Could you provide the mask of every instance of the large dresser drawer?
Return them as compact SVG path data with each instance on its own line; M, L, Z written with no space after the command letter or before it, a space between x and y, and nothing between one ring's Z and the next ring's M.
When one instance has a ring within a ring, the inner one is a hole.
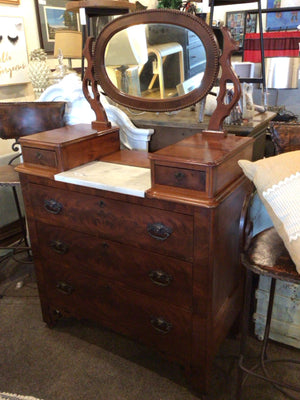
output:
M39 249L43 262L53 262L77 273L89 274L92 278L102 276L121 282L142 293L146 293L156 298L161 298L179 306L190 309L192 308L192 264L180 260L124 245L108 240L101 239L97 237L37 222L37 233L39 240Z
M100 278L92 280L89 276L82 274L77 274L71 269L64 268L60 265L52 264L49 270L45 267L45 276L47 283L47 296L51 308L67 315L74 316L81 319L88 318L100 322L105 326L152 346L161 351L171 354L173 358L181 360L188 359L190 352L190 339L191 313L179 308L127 289L113 281Z
M73 192L62 190L31 184L30 187L32 208L37 218L47 223L92 234L108 239L127 244L190 261L193 259L193 216L162 210L110 199Z

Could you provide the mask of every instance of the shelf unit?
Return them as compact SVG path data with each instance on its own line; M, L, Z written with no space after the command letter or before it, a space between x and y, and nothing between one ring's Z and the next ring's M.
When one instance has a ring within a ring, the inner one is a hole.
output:
M267 98L266 75L265 67L264 46L263 32L262 15L265 13L278 12L278 8L273 8L261 9L261 0L256 0L252 1L246 0L231 1L227 0L210 0L210 20L209 22L212 27L213 23L213 15L215 6L227 5L238 4L252 3L256 2L258 5L257 9L245 10L245 15L248 13L254 14L258 14L258 19L260 38L261 62L261 78L240 78L240 82L257 83L262 84L263 96L265 107L267 104ZM283 7L279 9L282 12L295 11L299 11L300 7ZM246 32L245 28L243 32Z
M265 69L264 45L263 32L262 25L259 25L260 29L260 34L261 54L261 61L263 76L264 86L267 90L266 86ZM257 14L261 15L265 13L278 12L278 8L267 8L269 9L253 10L245 10L246 13ZM300 7L283 7L279 9L282 12L295 11L299 11ZM255 80L256 80L254 77L254 83L256 83ZM243 81L241 78L241 82Z
M258 21L260 36L261 60L261 78L240 78L240 82L257 83L262 84L263 100L265 107L267 104L267 93L265 73L264 52L263 30L262 15L261 0L256 0L252 1L246 0L231 1L227 0L210 0L210 18L209 22L212 27L213 23L213 15L215 6L220 6L236 4L257 3L257 10L250 10L251 14L258 13ZM247 10L246 11L247 14Z

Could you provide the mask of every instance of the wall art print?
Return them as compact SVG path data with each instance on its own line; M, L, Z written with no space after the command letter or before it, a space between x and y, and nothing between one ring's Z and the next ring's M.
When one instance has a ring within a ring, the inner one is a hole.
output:
M80 29L79 17L78 13L71 12L66 10L66 5L69 0L35 0L36 8L36 12L38 20L39 34L40 38L41 46L47 53L53 53L54 47L55 31L58 29L65 29L79 31Z
M19 17L0 16L0 86L25 83L29 82L28 69L28 59L26 41L23 18Z
M232 36L234 40L239 42L239 47L241 48L243 47L245 30L246 30L246 33L255 33L257 25L257 14L252 14L248 12L242 11L236 11L234 12L226 12L226 25L229 29Z
M278 8L278 12L267 13L266 26L266 31L294 30L296 30L298 25L300 25L300 11L286 11L284 12L279 9L286 7L300 7L300 0L267 0L267 8Z

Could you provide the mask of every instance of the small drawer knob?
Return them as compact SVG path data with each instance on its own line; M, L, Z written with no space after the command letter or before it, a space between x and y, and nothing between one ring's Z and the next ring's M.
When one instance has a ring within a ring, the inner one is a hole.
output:
M100 200L98 204L100 208L104 208L106 204L105 203L103 200Z
M43 157L43 156L40 152L36 152L35 157L36 159L40 161Z
M175 178L180 181L180 180L184 180L182 179L186 178L186 174L182 172L178 172L174 173Z

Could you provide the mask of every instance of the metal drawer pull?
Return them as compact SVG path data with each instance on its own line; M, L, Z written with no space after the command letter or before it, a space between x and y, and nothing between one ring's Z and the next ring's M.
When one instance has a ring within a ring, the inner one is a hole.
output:
M173 279L173 277L161 270L153 270L149 272L149 276L152 282L157 285L162 286L169 286Z
M61 254L66 254L69 248L67 244L58 240L54 240L50 242L50 246L56 253Z
M71 295L73 293L74 289L72 286L64 282L60 281L56 284L56 286L57 290L64 294L69 295Z
M36 152L35 156L37 160L41 160L43 157L43 156L40 152Z
M63 207L62 204L53 199L49 199L51 200L45 200L44 203L44 208L45 208L47 212L54 214L58 214L62 211Z
M152 238L163 241L167 239L172 233L173 232L172 229L160 223L155 223L153 224L148 224L147 229L147 231Z
M186 174L182 172L177 172L175 173L174 174L175 178L178 180L184 180L182 179L186 178Z
M172 324L164 319L163 317L151 317L150 321L153 328L157 331L162 334L167 334L172 328Z

